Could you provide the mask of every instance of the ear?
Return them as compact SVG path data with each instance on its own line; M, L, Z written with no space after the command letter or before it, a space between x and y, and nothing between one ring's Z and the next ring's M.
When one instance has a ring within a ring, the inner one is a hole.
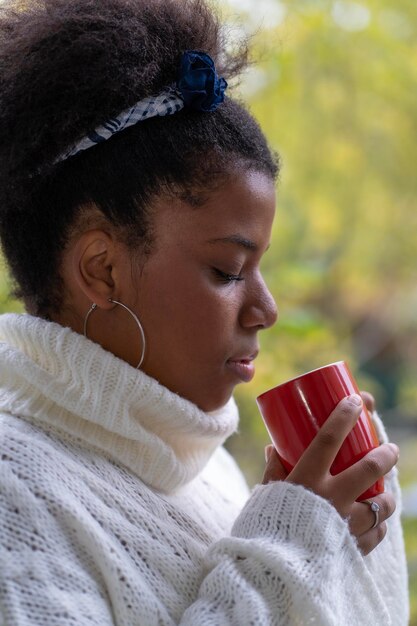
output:
M113 306L109 301L115 291L114 272L117 256L117 244L111 235L101 230L90 230L82 234L74 246L72 253L72 270L77 285L90 302L94 302L101 308L110 308Z

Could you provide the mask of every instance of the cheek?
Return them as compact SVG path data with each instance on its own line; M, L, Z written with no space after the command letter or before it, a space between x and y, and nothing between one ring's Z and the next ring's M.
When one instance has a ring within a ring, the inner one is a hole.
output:
M199 343L212 342L228 333L236 325L239 307L236 296L233 292L233 287L216 286L205 276L196 278L182 275L180 280L174 275L165 273L162 278L149 284L141 297L139 291L138 304L138 309L143 311L143 320L156 332L164 336L165 341L176 343L187 338L187 344L192 337L192 343Z

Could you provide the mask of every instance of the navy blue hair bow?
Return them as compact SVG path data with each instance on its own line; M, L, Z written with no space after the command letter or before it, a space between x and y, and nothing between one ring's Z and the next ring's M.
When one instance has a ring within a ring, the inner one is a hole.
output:
M218 105L224 101L224 93L228 85L225 79L218 76L213 60L208 54L197 51L185 51L182 57L177 87L183 98L185 105L198 111L211 112L217 109Z

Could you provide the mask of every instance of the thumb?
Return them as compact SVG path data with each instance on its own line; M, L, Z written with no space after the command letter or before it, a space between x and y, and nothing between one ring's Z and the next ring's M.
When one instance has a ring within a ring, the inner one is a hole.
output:
M262 484L266 484L273 481L285 480L288 474L281 462L275 449L273 445L269 445L265 447L266 466L264 474L262 481Z

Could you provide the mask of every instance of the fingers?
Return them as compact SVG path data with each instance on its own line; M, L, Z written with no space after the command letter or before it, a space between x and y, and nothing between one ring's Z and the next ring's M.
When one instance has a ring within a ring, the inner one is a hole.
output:
M397 462L399 457L399 451L397 446L392 443L387 444L383 444L367 453L364 457L353 465L334 477L336 483L339 483L340 490L342 490L345 498L351 498L355 500L381 477L388 473Z
M372 530L376 521L380 524L388 519L394 513L396 506L394 496L387 492L374 497L370 501L355 502L352 507L348 522L351 533L358 538ZM370 503L375 503L379 505L378 517L371 509Z
M270 445L265 448L265 455L267 463L262 481L262 484L266 484L272 481L284 480L288 475L279 458L274 446Z
M387 526L385 522L383 522L360 537L357 540L360 551L365 555L369 554L378 544L382 542L387 532Z
M303 475L310 475L313 479L316 477L327 475L334 460L344 440L351 430L359 417L362 407L362 401L359 395L354 395L343 399L337 406L320 429L312 442L303 454L296 466L296 474L302 472Z
M371 414L374 412L375 408L375 400L371 393L365 391L361 391L360 394L365 405L368 410Z

